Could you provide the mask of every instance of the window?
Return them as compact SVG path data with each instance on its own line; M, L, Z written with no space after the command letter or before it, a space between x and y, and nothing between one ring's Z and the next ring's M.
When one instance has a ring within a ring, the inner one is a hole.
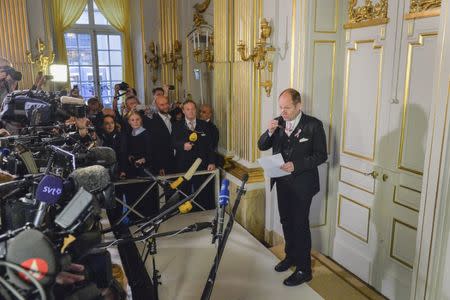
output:
M98 96L106 107L111 106L112 98L114 94L114 85L122 81L122 58L121 35L113 28L100 11L93 0L89 0L82 14L73 27L65 33L65 38L68 60L71 87L78 85L81 95L86 99L94 96Z

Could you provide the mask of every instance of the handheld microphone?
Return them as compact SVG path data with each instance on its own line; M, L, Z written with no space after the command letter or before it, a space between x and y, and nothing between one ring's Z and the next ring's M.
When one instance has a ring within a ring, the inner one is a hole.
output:
M198 136L196 132L195 131L193 132L189 135L189 140L191 143L195 143L198 139Z
M225 209L229 202L229 198L230 194L229 189L229 180L227 179L223 179L222 181L221 188L219 193L219 197L218 218L218 228L217 235L219 239L219 243L222 240L223 232Z
M45 175L39 183L36 190L36 200L40 203L33 223L35 227L41 227L43 219L48 206L56 204L61 197L63 190L63 180L57 176L51 175Z
M175 190L180 185L185 181L189 181L192 177L200 165L202 161L202 159L201 158L197 158L192 165L185 174L185 175L178 177L175 181L170 184L171 189Z

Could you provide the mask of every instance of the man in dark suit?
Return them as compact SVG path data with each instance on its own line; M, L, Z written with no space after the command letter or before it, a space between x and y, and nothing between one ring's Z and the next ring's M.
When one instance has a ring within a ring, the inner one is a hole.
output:
M186 100L183 104L183 111L185 118L173 124L172 137L172 144L176 151L175 158L177 172L186 172L197 158L201 158L202 160L199 170L206 170L211 171L215 169L215 155L212 146L212 141L210 135L208 126L206 122L196 118L197 111L195 102L191 100ZM214 197L200 193L199 196L199 203L206 209L210 209L215 207ZM200 185L202 181L197 176L192 179L193 188L197 189ZM193 135L196 135L197 139L194 142ZM191 193L190 189L185 192Z
M216 166L223 166L223 162L222 164L219 154L218 156L219 131L217 127L213 122L212 120L213 116L213 110L210 104L202 104L200 108L200 112L199 113L200 119L204 120L209 126L210 134L212 142L212 147L214 151L216 156L216 161L215 159Z
M271 179L271 188L276 182L279 213L284 235L286 258L274 267L277 272L287 271L292 265L296 267L294 273L283 281L288 287L312 280L311 259L310 255L311 247L311 235L309 225L309 214L312 197L320 190L319 181L318 166L327 160L327 153L325 133L321 121L315 118L302 113L302 106L300 93L294 89L287 89L280 94L279 105L282 116L270 121L268 129L259 139L258 146L260 150L267 150L272 148L274 154L281 153L285 162L280 169L291 173L287 176Z
M152 171L162 176L176 172L175 171L174 151L173 151L171 135L172 131L172 119L169 113L170 107L168 97L161 95L155 98L155 105L158 111L153 114L150 123L150 128L149 130L152 137L153 149L153 169Z

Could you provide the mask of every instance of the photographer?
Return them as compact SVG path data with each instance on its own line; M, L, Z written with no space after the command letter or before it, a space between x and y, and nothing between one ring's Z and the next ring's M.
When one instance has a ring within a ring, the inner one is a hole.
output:
M2 63L0 60L0 107L3 100L7 94L17 89L18 83L22 78L22 73L15 70L15 69L8 65L1 65ZM5 61L2 62L5 63Z

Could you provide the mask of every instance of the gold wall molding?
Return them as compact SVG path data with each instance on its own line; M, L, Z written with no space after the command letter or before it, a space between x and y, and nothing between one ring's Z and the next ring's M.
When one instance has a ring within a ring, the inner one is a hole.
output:
M427 38L437 37L438 33L436 32L431 32L427 33L420 33L418 41L408 43L406 71L405 83L403 104L402 123L401 127L400 140L400 144L397 165L398 168L405 171L422 176L423 174L423 170L416 170L412 168L405 166L403 160L403 155L405 140L406 136L405 133L407 118L408 104L410 87L413 50L424 45L424 39Z
M33 67L27 60L26 50L30 49L28 19L26 7L26 0L1 0L0 3L0 56L9 60L14 68L18 71L22 72L23 76L22 80L18 83L20 88L27 88L31 87L34 81L33 74Z
M404 203L400 202L398 198L397 186L394 186L393 200L393 204L394 203L401 206L411 210L415 212L419 213L419 209L413 207ZM421 194L421 192L403 185L399 185L398 187L399 189L402 188L410 190L417 193Z
M338 227L344 231L355 237L360 240L368 244L370 229L371 207L362 204L357 201L342 195L343 194L339 194L338 207L338 218L337 227ZM343 198L347 201L351 202L356 205L360 206L368 210L367 227L367 232L365 237L353 232L347 228L346 228L341 225L341 207Z
M347 55L346 68L344 90L344 114L342 140L341 148L341 152L354 157L359 158L370 161L374 161L375 157L375 152L377 140L378 118L379 102L381 94L381 87L383 59L383 46L375 44L375 40L371 39L372 40L360 40L354 41L354 47L347 49ZM377 93L377 97L375 117L374 130L374 136L372 152L372 156L365 156L361 154L350 151L346 149L346 141L347 119L348 98L348 94L350 75L350 63L351 53L358 50L358 45L367 43L373 43L373 50L380 50L380 55L378 72Z
M361 6L357 6L357 0L349 0L348 17L348 22L344 26L345 29L365 27L370 26L374 26L389 23L389 18L387 17L388 9L388 0L380 0L375 5L372 0L365 0L365 4Z
M337 29L339 17L339 1L337 0L335 0L335 7L334 18L333 29L331 30L323 30L317 29L317 12L318 0L314 0L314 32L319 33L337 33Z
M399 224L404 226L417 232L417 228L411 225L399 220L393 217L392 228L390 243L390 257L396 261L402 264L411 269L413 268L413 265L394 255L394 240L396 229L396 225Z

